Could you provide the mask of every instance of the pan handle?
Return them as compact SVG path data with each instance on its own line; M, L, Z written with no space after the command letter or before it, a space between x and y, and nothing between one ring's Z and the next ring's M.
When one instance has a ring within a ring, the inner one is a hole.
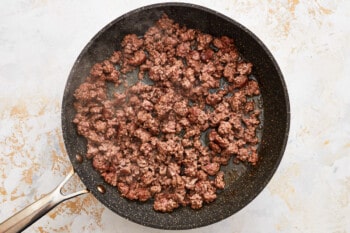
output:
M75 192L70 194L64 195L62 193L62 188L75 173L73 169L72 169L63 181L51 192L35 202L25 208L6 220L0 224L0 233L14 233L22 231L32 224L56 206L62 202L69 199L89 192L87 189Z

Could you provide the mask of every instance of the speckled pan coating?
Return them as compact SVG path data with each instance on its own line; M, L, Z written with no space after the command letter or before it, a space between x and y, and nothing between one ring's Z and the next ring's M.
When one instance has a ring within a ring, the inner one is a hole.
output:
M284 152L289 131L290 117L289 101L286 86L281 72L274 58L261 41L251 32L235 21L212 10L191 4L177 3L163 3L143 7L128 13L116 19L101 30L86 46L77 59L70 73L65 89L62 106L62 124L65 146L74 168L85 185L97 199L114 212L130 220L143 225L163 229L189 229L212 224L228 217L240 210L253 200L265 187L278 167ZM142 35L164 13L182 25L199 30L217 36L225 35L234 38L236 45L245 58L254 64L253 74L258 80L262 92L264 115L264 123L262 140L259 150L260 160L257 166L253 167L248 165L232 166L233 172L226 174L227 186L218 196L217 200L199 210L193 210L188 207L176 209L173 213L163 213L155 212L152 207L152 202L141 203L127 200L121 197L115 188L105 183L98 173L92 168L91 161L84 159L82 163L76 161L76 154L84 155L86 151L86 141L81 137L77 135L76 128L72 122L75 112L73 105L74 99L73 95L74 91L86 78L92 65L109 57L115 49L119 49L120 42L125 35L131 33ZM97 185L104 185L106 191L103 195L97 189Z

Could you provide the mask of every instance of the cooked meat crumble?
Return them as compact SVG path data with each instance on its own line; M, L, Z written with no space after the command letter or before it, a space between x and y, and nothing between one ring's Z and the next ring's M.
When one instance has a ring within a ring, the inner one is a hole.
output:
M199 209L206 203L213 202L217 196L217 189L225 188L224 172L220 171L220 166L228 164L232 157L234 162L242 161L254 165L258 162L257 147L259 141L257 134L261 114L252 98L260 94L258 82L250 77L254 65L242 59L235 46L233 39L225 36L217 37L178 25L164 14L142 37L132 34L126 35L122 41L120 51L115 51L110 58L94 65L91 69L90 74L74 93L76 100L74 104L76 111L74 122L78 133L87 139L87 158L92 159L92 164L106 182L117 188L122 196L131 200L145 201L153 199L155 211L170 212L181 206L189 206L194 209ZM131 73L137 72L138 81L132 81ZM203 140L203 135L207 135L207 144Z

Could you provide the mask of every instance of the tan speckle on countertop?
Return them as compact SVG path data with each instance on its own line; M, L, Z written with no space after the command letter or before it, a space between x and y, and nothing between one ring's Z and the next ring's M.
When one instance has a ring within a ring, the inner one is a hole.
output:
M10 114L11 117L20 118L24 118L28 117L28 114L27 107L24 103L20 102L19 104L12 107Z
M295 11L298 4L299 4L299 0L288 0L289 9L288 7L288 9L290 13L294 16L295 15Z
M271 185L268 188L273 195L277 195L282 199L284 200L288 207L292 210L296 208L296 207L292 202L292 200L296 192L294 187L292 183L291 182L292 180L300 175L300 168L298 164L294 164L290 166L281 174L281 175L276 178L278 180Z

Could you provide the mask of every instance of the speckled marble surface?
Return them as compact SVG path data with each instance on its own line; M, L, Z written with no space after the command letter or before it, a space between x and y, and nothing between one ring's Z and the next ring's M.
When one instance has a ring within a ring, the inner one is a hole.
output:
M291 122L290 135L285 155L277 172L264 191L248 206L233 216L213 225L183 232L230 232L234 233L269 232L325 232L341 233L350 232L350 124L348 120L350 113L350 76L350 26L350 1L297 0L273 1L241 1L235 0L193 2L216 10L236 20L250 29L263 41L275 56L285 77L291 101ZM133 9L159 1L76 1L40 0L15 1L3 0L0 4L0 178L0 222L51 190L62 180L71 167L65 151L62 137L60 117L61 101L66 80L76 58L87 42L104 26L117 17ZM108 210L91 195L87 194L63 203L30 227L25 232L140 232L154 233L163 231L138 225L122 218ZM81 185L77 177L67 187L73 189Z

